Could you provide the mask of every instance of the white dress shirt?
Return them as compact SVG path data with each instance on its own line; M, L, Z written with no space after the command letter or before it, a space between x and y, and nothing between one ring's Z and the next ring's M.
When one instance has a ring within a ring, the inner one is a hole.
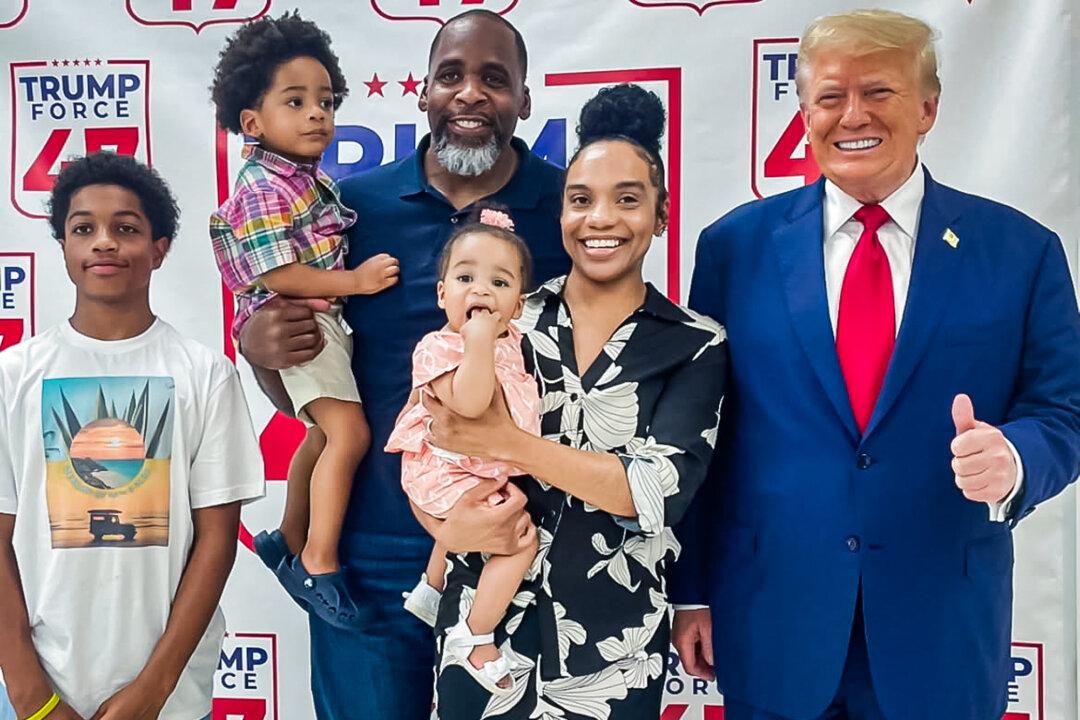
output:
M901 327L911 274L925 185L925 175L921 162L906 182L880 203L891 218L876 233L888 259L892 278L897 335ZM824 223L824 256L826 289L831 323L835 338L842 285L847 267L863 229L863 225L852 216L863 204L849 195L827 178L825 182ZM1006 520L1011 502L1019 492L1023 481L1023 467L1017 449L1006 439L1017 468L1017 477L1012 492L1000 503L988 503L991 521L1002 522Z

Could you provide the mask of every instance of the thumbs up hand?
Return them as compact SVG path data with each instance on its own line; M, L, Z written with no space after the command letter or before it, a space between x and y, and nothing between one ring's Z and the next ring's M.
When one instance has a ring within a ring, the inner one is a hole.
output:
M1017 478L1017 467L1012 453L1002 432L992 425L976 420L971 399L966 394L959 394L953 399L952 416L956 431L956 436L950 446L953 455L952 468L955 474L955 482L966 498L972 501L991 503L1001 502L1011 493Z

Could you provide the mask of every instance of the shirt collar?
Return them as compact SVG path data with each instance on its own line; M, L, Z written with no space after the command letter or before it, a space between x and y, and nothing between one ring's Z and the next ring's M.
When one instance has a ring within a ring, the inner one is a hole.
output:
M642 305L638 308L638 312L644 312L664 320L680 323L686 321L686 317L676 304L663 295L652 283L646 282L646 294ZM526 302L535 305L545 306L554 299L560 299L565 286L566 275L548 281L528 296Z
M530 209L538 206L541 196L541 189L545 185L536 175L544 161L533 153L521 138L513 137L509 146L518 154L519 164L514 174L505 186L493 194L488 198L513 209ZM423 164L424 157L431 144L431 133L422 138L416 150L401 167L401 176L399 186L399 193L401 198L427 193L441 198L442 196L428 181L425 175Z
M318 162L306 163L298 163L266 149L257 143L245 143L241 152L242 158L255 163L276 174L287 178L299 173L303 173L313 176L317 175Z
M908 236L914 240L916 236L918 221L925 190L925 173L920 161L910 177L895 191L880 203L889 215L890 219ZM826 178L825 185L825 202L824 209L825 237L830 238L847 222L863 204L846 193L831 181Z

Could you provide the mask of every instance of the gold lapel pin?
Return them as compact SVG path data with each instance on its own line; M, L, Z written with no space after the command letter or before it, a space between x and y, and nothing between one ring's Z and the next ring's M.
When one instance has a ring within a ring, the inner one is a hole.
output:
M945 230L943 234L942 238L950 247L954 249L958 246L960 239L950 228Z

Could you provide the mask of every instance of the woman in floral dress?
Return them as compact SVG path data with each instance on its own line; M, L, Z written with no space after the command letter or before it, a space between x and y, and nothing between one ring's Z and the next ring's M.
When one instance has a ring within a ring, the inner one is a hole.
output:
M511 463L533 476L523 483L539 539L539 555L494 638L511 660L511 681L501 693L488 693L445 654L437 667L437 716L443 720L658 719L669 640L665 571L680 551L672 530L704 479L715 440L725 373L725 333L717 323L671 302L642 278L642 265L651 241L666 228L669 206L659 150L665 115L657 97L637 86L606 88L585 105L578 130L580 147L568 166L561 219L564 246L574 263L569 275L548 282L527 299L520 326L526 363L538 381L542 400L541 438L519 431L500 401L479 420L460 418L431 402L434 444L449 450ZM468 614L484 557L474 553L451 555L436 633L438 638Z

